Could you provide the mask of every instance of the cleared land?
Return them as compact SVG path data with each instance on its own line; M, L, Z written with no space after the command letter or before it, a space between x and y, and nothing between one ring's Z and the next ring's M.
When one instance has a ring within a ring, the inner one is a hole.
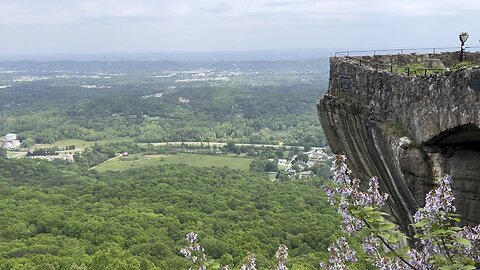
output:
M91 141L87 141L79 139L66 139L53 142L55 143L49 144L37 144L32 147L37 149L42 148L48 148L57 147L61 148L72 145L75 145L77 151L82 150L87 147L91 146L95 143L99 143L99 144L116 142L133 141L132 139L126 138L112 138L107 140Z
M36 149L43 148L49 148L56 147L63 148L67 146L74 145L75 145L75 147L79 149L83 149L90 146L94 144L94 142L86 141L78 139L63 139L65 140L60 140L55 142L51 144L37 144L32 147Z
M143 156L136 160L127 161L123 161L118 158L116 158L102 164L94 169L100 172L113 171L121 171L134 168L141 168L151 166L156 166L170 164L185 164L198 167L209 167L213 166L218 167L223 167L225 166L230 168L243 170L245 171L249 170L249 166L252 161L250 158L234 157L202 155L188 154L175 154L177 155L159 156L158 155L152 156Z
M7 157L10 158L18 158L25 157L27 153L28 152L23 152L11 151L7 151Z

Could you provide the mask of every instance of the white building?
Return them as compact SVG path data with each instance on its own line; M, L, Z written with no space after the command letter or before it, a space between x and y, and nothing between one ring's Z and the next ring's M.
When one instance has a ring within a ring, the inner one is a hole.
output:
M2 147L8 150L14 150L20 147L21 143L17 138L17 134L12 133L8 133L10 134L5 135L5 137L0 140L0 147Z
M300 173L300 177L298 178L307 178L311 176L312 174L312 172L310 171L303 171Z
M280 166L284 166L288 164L288 163L287 159L279 159L278 162L279 167Z
M12 133L8 133L10 134L5 135L5 139L4 140L8 142L11 141L17 140L17 134Z

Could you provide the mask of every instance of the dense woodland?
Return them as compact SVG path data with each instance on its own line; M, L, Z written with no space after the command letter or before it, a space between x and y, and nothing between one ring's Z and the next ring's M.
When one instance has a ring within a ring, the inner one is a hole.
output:
M274 254L279 244L284 242L290 249L289 265L294 269L317 269L319 260L327 258L326 248L339 234L339 219L334 209L330 207L321 188L322 180L315 178L303 181L272 182L264 177L225 168L200 169L187 166L167 166L116 173L79 173L44 161L0 159L0 269L187 269L184 259L178 255L178 250L185 245L184 235L191 230L198 232L208 255L214 262L238 267L248 250L256 254L260 270L274 265Z
M25 149L39 143L49 143L62 139L80 139L97 142L74 154L75 163L59 160L51 162L27 158L7 159L7 152L0 148L0 269L102 269L188 269L188 264L179 254L179 250L186 245L185 234L191 231L197 232L208 256L211 270L227 264L238 270L247 252L256 254L258 269L271 269L275 263L275 251L282 242L290 249L289 266L293 269L319 269L319 262L327 258L327 246L341 234L338 214L327 202L322 189L324 180L320 177L298 180L289 179L286 175L273 182L265 176L265 172L278 170L276 160L298 154L299 161L306 158L299 151L299 147L322 146L326 143L315 113L315 102L326 86L326 60L311 61L196 63L150 62L0 62L0 135L12 132L18 133ZM198 147L206 154L222 152L226 155L242 155L253 159L248 172L224 168L197 168L186 165L170 165L118 172L99 173L88 169L125 151L138 154L175 153L192 149L153 145L148 143L177 141L229 142L221 149ZM290 149L234 145L235 143L274 144L280 143L296 146ZM315 174L328 176L328 167L312 168ZM210 77L202 81L194 79L205 71ZM42 153L60 150L56 148L41 148ZM74 144L62 150L75 150ZM362 263L358 269L366 269Z

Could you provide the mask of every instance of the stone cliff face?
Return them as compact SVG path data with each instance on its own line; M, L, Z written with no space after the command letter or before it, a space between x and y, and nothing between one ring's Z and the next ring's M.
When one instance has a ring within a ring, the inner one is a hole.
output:
M400 226L411 233L412 215L418 207L423 206L426 194L435 184L435 180L444 174L450 174L453 178L453 186L458 211L462 214L465 223L477 225L480 221L480 68L467 68L430 75L431 71L415 71L422 76L414 76L398 73L397 63L407 66L420 63L432 62L440 62L449 67L457 62L458 54L452 53L431 55L407 55L335 58L330 58L330 77L328 93L317 104L319 117L333 152L345 154L355 176L361 179L377 176L381 179L381 188L390 194L389 205ZM467 54L467 60L480 65L480 56L476 54Z

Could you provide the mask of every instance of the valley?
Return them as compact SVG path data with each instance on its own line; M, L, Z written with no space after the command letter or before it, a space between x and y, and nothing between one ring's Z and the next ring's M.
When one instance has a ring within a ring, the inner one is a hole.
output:
M326 59L303 61L195 62L0 62L0 85L6 85L0 92L0 134L8 134L4 139L9 149L2 148L5 158L0 158L0 184L2 188L0 199L0 269L34 269L113 269L121 264L126 269L181 269L186 267L186 261L178 255L185 233L194 230L201 235L212 267L223 265L240 266L247 252L256 252L260 269L271 267L277 243L286 243L291 247L292 265L304 269L316 269L319 261L327 257L326 248L334 232L340 234L338 216L328 204L322 190L324 179L330 177L331 154L316 117L315 100L325 90L328 71Z

